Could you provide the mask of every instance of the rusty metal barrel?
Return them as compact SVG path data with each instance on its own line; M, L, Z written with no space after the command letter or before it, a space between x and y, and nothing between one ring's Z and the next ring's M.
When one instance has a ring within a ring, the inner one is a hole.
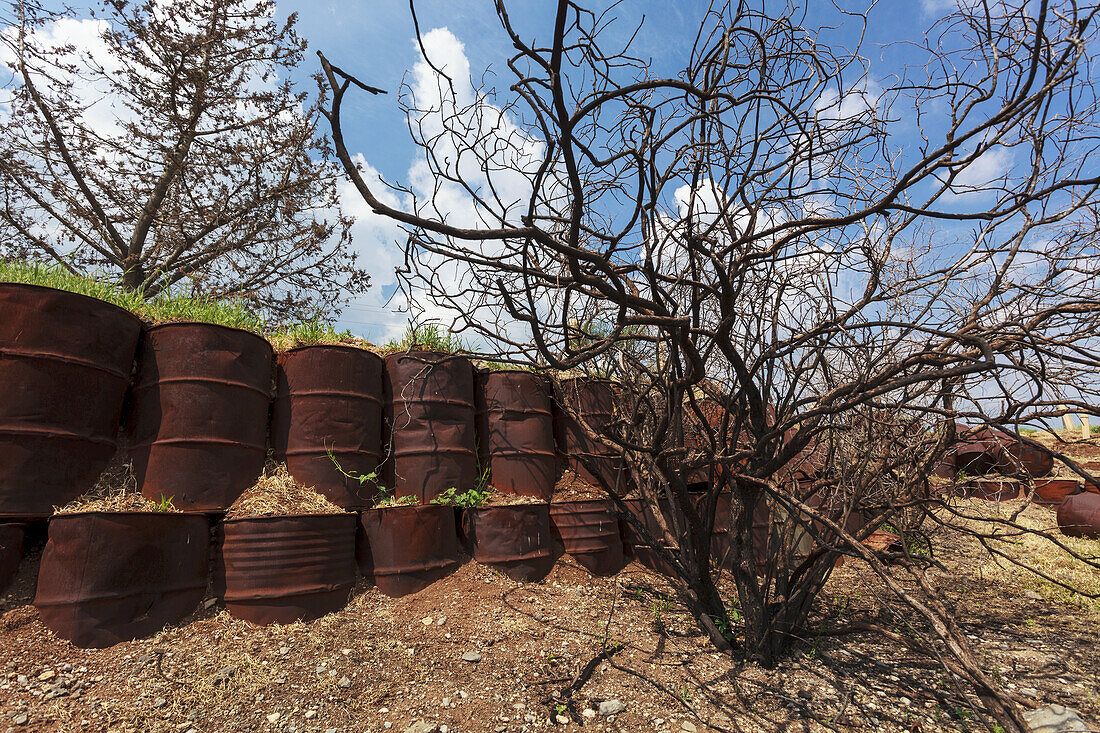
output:
M1067 496L1060 505L1057 512L1057 522L1063 534L1067 536L1100 539L1100 494L1089 492L1084 492Z
M231 615L258 624L282 624L312 620L341 609L346 605L357 576L355 556L356 514L346 513L249 517L227 520L218 525L214 572L215 591L224 601Z
M35 601L42 622L59 636L81 647L103 647L156 633L166 625L179 622L195 611L207 588L209 552L209 524L206 515L194 513L117 512L88 512L57 515L50 520L48 540L41 559Z
M490 466L492 485L502 493L523 495L549 500L560 475L560 466L555 445L551 383L544 377L530 372L514 370L502 370L477 374L475 392L477 420L478 453L480 466Z
M1046 479L1035 481L1035 503L1047 506L1059 506L1065 498L1072 494L1076 493L1082 489L1082 482L1078 479Z
M626 493L626 470L622 457L611 448L587 434L578 421L570 416L565 407L571 408L592 431L599 436L614 420L615 395L614 384L608 380L585 378L574 378L561 381L561 392L558 397L561 407L559 420L560 446L565 455L567 468L582 479L598 486L602 486L601 479L619 495Z
M566 552L593 575L604 576L613 575L621 569L625 563L623 545L613 504L607 500L591 500L555 503L550 505L551 530Z
M453 487L461 493L473 487L477 476L473 366L469 360L462 356L426 351L411 351L387 355L385 362L384 389L385 434L391 452L383 464L385 485L393 488L397 497L413 495L425 503Z
M0 283L0 385L4 385L0 408L0 517L46 518L57 504L62 506L91 488L116 451L120 414L131 373L140 330L140 321L124 309L83 295L32 285Z
M362 511L360 515L357 560L361 573L372 580L381 592L393 598L419 591L453 571L459 564L460 551L455 519L455 508L450 505L425 504L417 506L396 506Z
M258 477L265 461L272 368L272 348L262 337L248 331L205 323L170 323L146 330L140 351L138 373L129 412L130 452L140 490L148 499L172 498L174 505L191 511L220 512L229 507Z
M296 348L277 356L276 395L272 420L272 443L276 457L286 462L289 472L299 484L312 487L341 507L355 509L368 507L374 502L375 484L347 477L366 475L376 471L382 459L382 358L368 351L354 347L325 345ZM338 467L329 456L329 450L335 457Z
M25 529L22 524L12 523L0 523L0 592L4 591L15 575L19 567L23 554L25 534Z
M555 560L553 551L548 504L541 503L472 508L464 511L462 517L463 538L476 561L496 568L516 581L531 582L541 580L551 571Z
M956 458L956 467L972 475L1000 474L1014 476L1044 476L1052 470L1054 462L1053 456L1043 450L1037 442L1025 437L987 427L969 428L960 425L957 429L963 434L953 448Z

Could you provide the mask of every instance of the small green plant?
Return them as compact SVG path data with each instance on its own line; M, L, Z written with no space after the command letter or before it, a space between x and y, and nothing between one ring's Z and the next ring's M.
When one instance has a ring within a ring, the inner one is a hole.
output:
M451 487L430 501L434 504L453 505L465 508L474 508L479 507L485 504L491 494L491 490L483 490L471 489L460 494L455 487Z
M564 716L567 711L567 705L560 703L556 703L553 707L554 712L556 716Z
M665 620L665 615L671 610L672 606L671 600L663 596L653 600L651 607L651 613L654 632L663 633L668 629Z
M356 481L361 485L369 483L375 487L374 505L383 507L418 504L418 498L412 495L396 498L393 490L385 486L378 481L378 475L375 470L365 474L349 472L342 467L331 448L326 446L326 454L338 472L349 480Z
M410 506L419 504L419 497L410 494L398 498L391 495L386 496L381 499L376 501L374 505L377 508L384 508L400 506Z
M1100 424L1095 424L1097 425L1091 425L1090 428L1090 433L1093 434L1100 434Z
M155 506L154 511L159 512L170 512L175 510L173 502L174 497L166 497L161 493L159 502L154 502Z
M961 469L956 472L955 477L955 481L960 482L965 481L971 477L966 470Z

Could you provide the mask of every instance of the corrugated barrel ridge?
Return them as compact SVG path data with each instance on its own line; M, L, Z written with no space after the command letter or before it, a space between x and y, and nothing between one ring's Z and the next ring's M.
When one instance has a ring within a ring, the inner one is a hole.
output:
M143 341L128 423L134 470L143 494L149 498L172 497L176 507L210 512L225 511L258 477L265 461L272 367L272 350L266 340L248 331L210 324L174 323L148 328Z
M218 526L218 550L215 561L215 588L232 615L257 623L289 623L299 620L310 620L340 609L345 605L356 578L355 549L355 514L309 515L258 517L227 520Z
M154 634L166 625L180 621L195 610L206 590L209 553L209 524L205 515L188 513L115 512L90 512L54 516L50 521L49 538L41 559L35 603L43 623L60 636L81 647L101 647Z
M0 283L0 382L5 388L0 404L0 517L47 518L55 505L62 505L91 488L114 454L123 400L130 377L140 330L140 320L121 308L86 296L32 285Z
M626 492L626 474L624 461L614 450L588 435L577 421L570 417L566 410L562 408L559 421L560 442L567 462L567 467L583 480L601 486L596 473L620 495ZM563 405L571 407L596 434L600 434L613 422L615 395L613 383L608 380L584 378L562 380L560 399ZM596 475L587 468L586 463L594 465Z
M396 496L415 495L422 501L431 500L452 487L461 492L473 487L477 474L473 367L466 357L425 351L412 351L391 354L385 358L385 421L387 442L391 451L384 464L384 484L394 488Z
M509 506L484 507L463 511L463 536L476 561L497 568L513 579L521 581L537 581L547 575L554 564L548 504L526 504Z
M375 472L382 459L382 359L373 353L354 347L325 345L293 349L277 356L276 395L272 424L272 443L277 458L286 461L290 473L301 485L312 486L339 506L356 509L371 506L376 490L373 484L349 478L340 472L327 454L330 449L345 473L357 476Z
M624 551L617 518L612 503L606 500L564 502L550 505L551 530L566 551L581 565L596 575L611 575L621 569L624 563Z
M379 590L387 595L396 597L419 591L452 571L458 566L460 553L455 520L455 510L452 506L427 504L418 506L403 506L363 511L360 518L357 557L359 567L364 576L372 579Z
M478 453L481 466L490 466L493 487L502 492L536 497L548 500L560 475L560 466L555 445L551 390L550 384L546 378L530 372L509 370L478 373L475 388L478 434Z

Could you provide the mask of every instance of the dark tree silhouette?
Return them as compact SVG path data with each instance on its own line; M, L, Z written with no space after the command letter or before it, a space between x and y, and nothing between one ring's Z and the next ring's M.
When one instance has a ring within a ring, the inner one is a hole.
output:
M611 474L604 486L667 565L687 605L717 645L770 665L804 632L814 602L842 554L861 562L923 627L918 634L893 636L940 659L1008 730L1026 729L1016 701L984 670L928 572L936 561L914 550L928 521L964 530L967 511L931 476L957 435L956 421L1008 427L1054 418L1069 410L1097 414L1100 312L1096 243L1097 101L1089 68L1097 8L1068 1L969 3L932 27L911 53L926 62L891 80L871 80L859 50L829 46L828 26L858 27L868 16L845 11L810 28L800 7L742 2L712 5L700 20L685 68L661 77L627 48L608 52L601 40L610 17L560 0L554 26L541 35L515 30L503 0L496 1L497 20L514 45L508 89L461 92L470 82L437 67L438 95L398 95L432 178L431 194L390 182L408 204L399 208L356 168L342 129L342 106L349 91L371 89L321 57L332 98L326 109L336 153L372 210L405 225L408 285L456 315L452 328L490 344L499 359L608 376L620 385L617 420L588 433L624 461L626 474ZM873 549L862 541L888 523L902 535L897 546ZM457 192L479 223L446 216ZM441 263L464 266L458 278L439 278ZM997 527L1030 532L1011 515ZM722 596L725 579L736 589L733 600ZM642 504L622 504L624 487Z

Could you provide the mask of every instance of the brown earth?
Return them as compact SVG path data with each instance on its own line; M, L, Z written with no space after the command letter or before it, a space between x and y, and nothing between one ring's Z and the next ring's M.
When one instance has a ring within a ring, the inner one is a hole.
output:
M233 618L211 599L191 620L152 637L101 650L81 650L56 637L42 625L30 603L42 539L41 527L14 585L0 599L0 731L327 731L403 731L416 721L447 726L448 731L592 730L596 731L819 730L903 731L980 730L961 690L932 660L914 655L872 632L809 636L774 671L717 654L698 632L662 578L633 564L613 579L592 578L567 557L540 583L520 584L473 562L418 594L393 600L362 584L345 610L309 624L260 627ZM1100 602L1064 591L1004 561L993 562L972 539L931 527L932 548L946 569L933 572L986 667L1011 691L1035 704L1060 703L1078 710L1100 729L1100 646L1097 642ZM824 633L866 622L904 631L911 617L888 610L882 585L855 562L846 562L832 577L816 608L814 626ZM1008 536L1003 546L1019 561L1100 594L1100 579L1041 543ZM974 518L956 521L977 525L1021 506L960 499L953 505ZM567 701L553 701L598 654L615 649ZM1039 507L1026 507L1020 518L1036 527L1050 527L1054 514ZM626 708L612 718L584 712L614 699ZM1074 550L1098 557L1100 541L1075 540ZM462 661L470 651L481 655L479 662Z

